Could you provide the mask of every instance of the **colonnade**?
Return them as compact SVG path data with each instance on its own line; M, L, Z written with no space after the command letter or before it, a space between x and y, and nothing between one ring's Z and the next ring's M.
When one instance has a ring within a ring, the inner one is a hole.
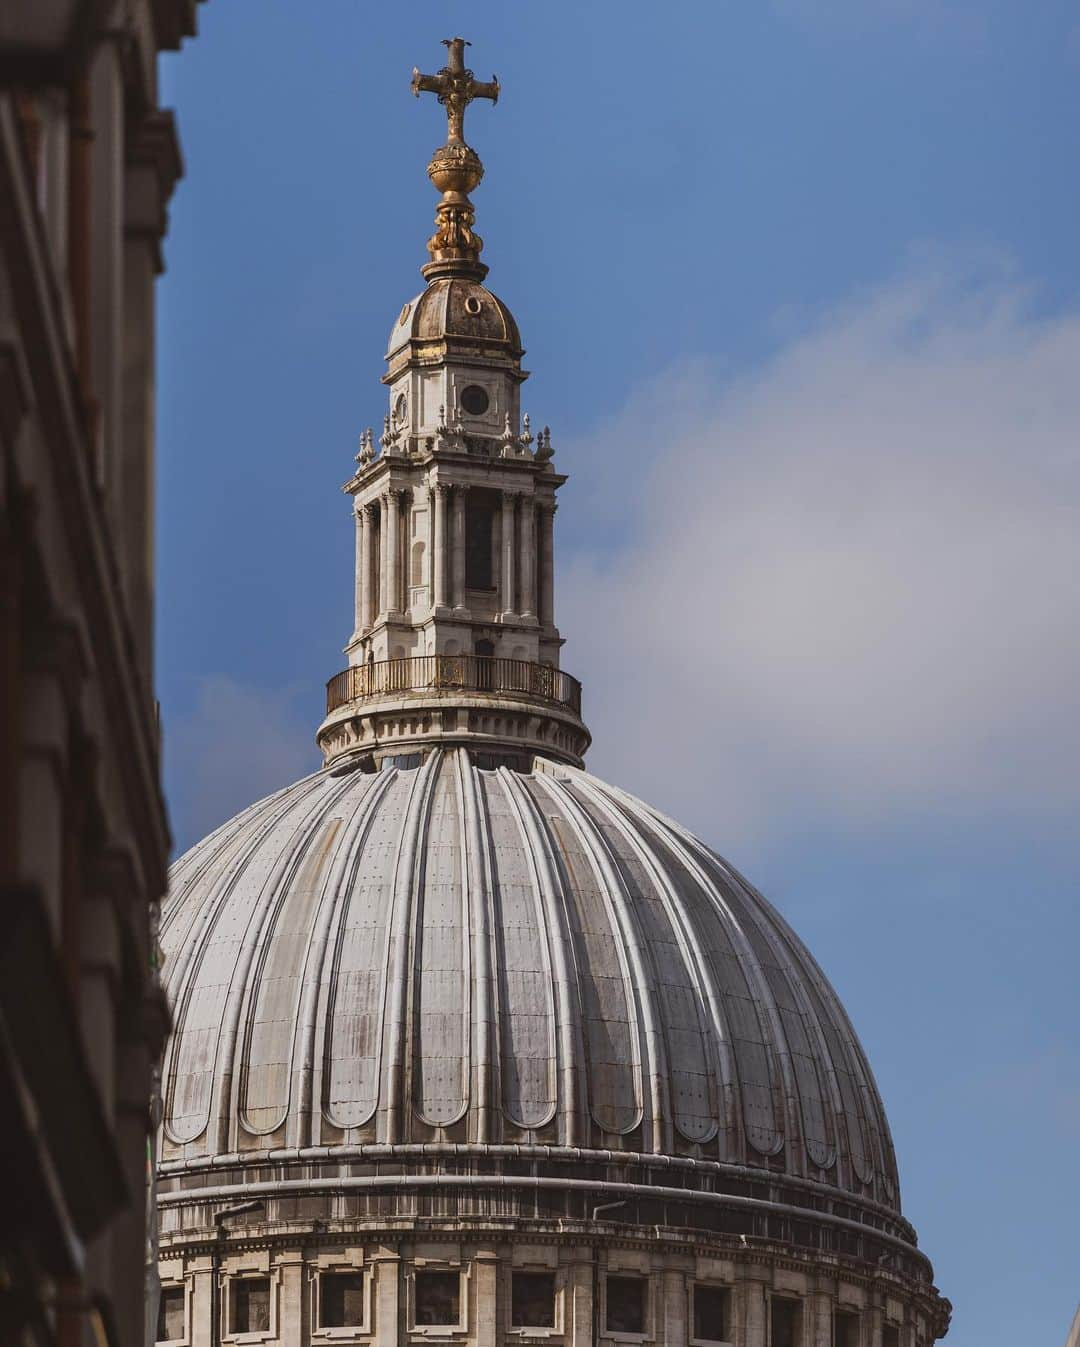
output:
M545 626L554 624L554 502L539 501L524 492L504 491L500 494L498 563L492 567L498 578L498 608L503 616L537 620ZM355 507L356 545L355 631L358 635L371 629L382 616L401 616L411 607L407 591L409 529L402 524L402 508L413 504L413 493L403 488L389 488L376 498ZM430 546L426 549L424 578L434 612L466 611L466 498L469 487L435 483L429 492Z

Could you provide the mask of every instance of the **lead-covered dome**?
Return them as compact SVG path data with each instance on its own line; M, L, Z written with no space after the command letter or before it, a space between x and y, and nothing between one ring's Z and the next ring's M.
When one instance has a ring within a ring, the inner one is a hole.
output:
M440 351L447 344L518 361L524 352L517 323L506 304L478 280L463 275L434 279L424 291L402 307L388 340L387 359L392 361L396 353L407 347Z
M808 951L765 899L702 842L640 801L578 770L537 759L531 772L479 770L464 750L437 750L418 768L314 775L255 805L207 837L175 864L161 936L175 1025L165 1066L162 1171L292 1155L450 1145L475 1154L575 1153L673 1167L670 1183L689 1190L716 1176L766 1176L794 1202L825 1210L820 1195L840 1189L850 1214L863 1205L874 1223L903 1237L893 1145L871 1072L839 1000Z

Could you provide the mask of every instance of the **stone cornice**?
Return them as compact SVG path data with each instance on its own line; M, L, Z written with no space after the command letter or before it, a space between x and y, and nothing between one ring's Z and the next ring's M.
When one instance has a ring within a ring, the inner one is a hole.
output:
M127 172L125 178L124 225L126 234L148 236L155 248L157 271L163 270L159 244L167 229L167 206L177 182L183 175L183 161L178 139L175 120L171 110L156 109L141 121L129 139L126 151Z

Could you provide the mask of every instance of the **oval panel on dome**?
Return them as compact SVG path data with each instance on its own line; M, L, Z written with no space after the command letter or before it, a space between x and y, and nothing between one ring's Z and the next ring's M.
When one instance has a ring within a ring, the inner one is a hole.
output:
M480 773L480 793L492 846L491 859L494 965L498 988L499 1061L502 1109L509 1121L522 1128L540 1128L552 1118L556 1107L555 1005L547 933L524 837L501 780L493 774Z
M426 845L413 919L415 938L415 1025L413 1065L414 1107L419 1118L432 1125L448 1125L463 1116L467 1103L469 1012L469 932L464 879L462 807L455 773L448 758L441 766L433 788L426 825Z
M407 780L397 773L375 803L363 842L345 881L348 891L339 929L335 934L330 965L327 972L328 992L322 1072L322 1110L328 1122L345 1129L362 1125L374 1114L378 1100L386 978L389 953L389 916L395 868L409 795Z

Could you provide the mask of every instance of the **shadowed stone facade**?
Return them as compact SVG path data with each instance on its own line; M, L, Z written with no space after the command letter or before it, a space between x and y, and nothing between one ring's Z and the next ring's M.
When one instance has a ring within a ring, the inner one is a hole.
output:
M159 729L153 682L155 353L155 293L168 201L183 168L172 114L159 105L158 56L195 31L196 0L5 0L0 7L0 906L4 920L0 944L0 1342L19 1347L139 1347L154 1331L147 1319L148 1166L153 1078L168 1025L156 968L156 907L165 889L169 839L160 786Z

